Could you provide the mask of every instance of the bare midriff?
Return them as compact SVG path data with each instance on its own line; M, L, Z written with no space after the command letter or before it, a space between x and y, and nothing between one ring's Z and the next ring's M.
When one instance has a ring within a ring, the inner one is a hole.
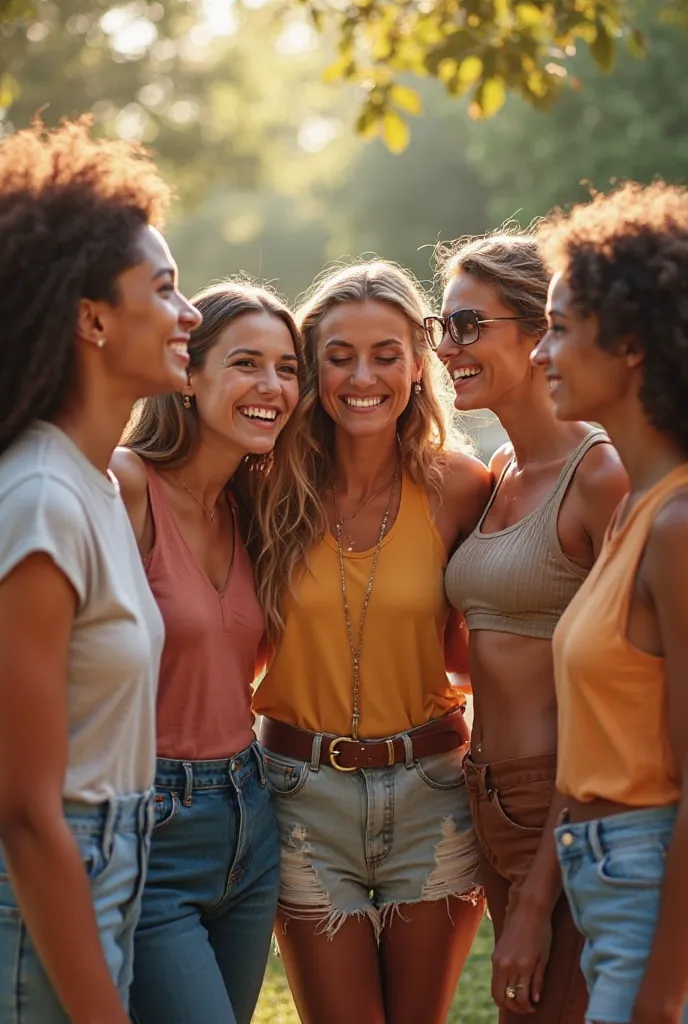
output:
M557 713L551 640L486 630L476 630L471 633L469 652L471 678L473 683L474 715L471 750L472 759L480 764L534 756L557 750Z

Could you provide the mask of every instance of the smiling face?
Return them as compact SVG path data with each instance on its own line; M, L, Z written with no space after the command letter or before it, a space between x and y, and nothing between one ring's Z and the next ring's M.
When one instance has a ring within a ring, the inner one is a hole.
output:
M118 301L114 304L99 302L93 305L93 314L102 329L104 344L101 350L104 365L110 376L120 379L125 389L136 398L178 390L186 383L186 371L189 360L187 348L190 332L201 323L201 315L179 291L177 285L177 269L164 238L154 228L146 227L141 230L136 247L137 262L118 277L116 283Z
M271 451L280 432L296 407L299 398L298 361L292 336L285 322L275 315L259 311L243 313L235 318L221 331L215 344L207 353L202 368L192 371L189 385L183 388L183 393L194 396L202 439L213 435L231 444L246 454L264 454Z
M639 355L623 350L616 354L605 351L597 343L599 324L595 316L580 317L572 306L570 289L561 274L556 274L550 285L547 309L548 329L542 340L532 354L533 365L542 368L547 379L558 418L564 420L585 420L604 423L609 408L627 396L629 387L635 387L635 369L639 364Z
M454 383L456 408L463 411L486 408L496 411L511 394L529 383L531 376L529 356L536 339L524 335L518 322L510 320L481 325L479 340L467 346L457 345L446 332L436 352L447 368ZM458 271L447 284L443 295L442 316L446 318L455 311L467 309L476 310L479 320L516 316L516 312L502 302L495 287L473 275Z
M317 343L319 395L322 406L337 427L349 434L360 436L374 435L390 431L396 432L398 419L408 404L413 381L420 378L422 365L413 355L413 327L406 315L389 303L371 299L360 302L343 303L330 308L319 325Z

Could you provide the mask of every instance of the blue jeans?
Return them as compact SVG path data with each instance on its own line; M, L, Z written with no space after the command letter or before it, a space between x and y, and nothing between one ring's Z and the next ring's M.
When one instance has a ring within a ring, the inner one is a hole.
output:
M554 832L565 887L575 922L585 938L581 966L589 991L587 1020L623 1024L630 1020L654 937L665 867L665 856L673 834L676 815L676 805L622 813L602 819L559 826ZM686 1005L683 1024L688 1024L688 1009Z
M67 801L64 806L64 814L81 852L92 889L95 913L106 962L124 1005L128 1006L129 992L132 976L134 933L139 913L146 869L151 821L152 801L150 793L145 795L133 794L97 806ZM46 974L26 928L8 877L4 853L0 846L0 1024L69 1024L69 1020ZM65 929L72 926L65 922Z
M279 883L279 842L274 808L265 780L261 754L256 743L231 759L193 762L159 759L156 780L156 822L153 833L149 871L135 943L134 981L131 995L132 1015L139 1024L249 1024L258 998L270 947Z

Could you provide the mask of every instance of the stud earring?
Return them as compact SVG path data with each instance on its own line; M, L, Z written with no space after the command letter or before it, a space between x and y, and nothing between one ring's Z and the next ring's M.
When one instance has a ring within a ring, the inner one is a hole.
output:
M105 338L101 337L99 337L96 343L98 348L101 349L105 346Z
M417 395L422 392L422 384L420 380L413 382L413 393Z
M191 408L191 404L190 399L188 395L183 395L182 398L183 409L188 410Z

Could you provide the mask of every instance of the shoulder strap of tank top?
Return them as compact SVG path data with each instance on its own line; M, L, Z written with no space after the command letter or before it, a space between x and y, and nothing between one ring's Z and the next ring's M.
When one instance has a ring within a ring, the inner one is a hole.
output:
M152 461L144 457L143 461L147 476L148 486L148 498L155 536L154 547L158 543L160 532L169 533L168 527L176 527L163 487L162 482Z
M484 522L495 500L500 487L504 478L514 459L513 455L508 459L499 476L483 512L475 528L474 532L479 532L482 528Z
M602 443L612 444L605 431L599 428L592 428L570 455L561 473L550 500L550 507L548 528L551 542L558 550L560 546L558 532L558 517L561 506L573 477L583 458L592 447Z

